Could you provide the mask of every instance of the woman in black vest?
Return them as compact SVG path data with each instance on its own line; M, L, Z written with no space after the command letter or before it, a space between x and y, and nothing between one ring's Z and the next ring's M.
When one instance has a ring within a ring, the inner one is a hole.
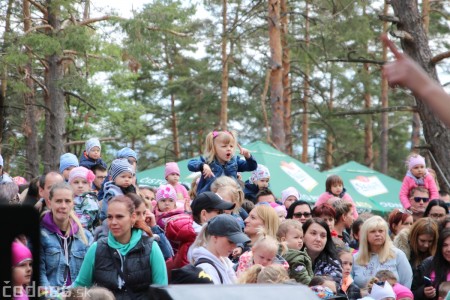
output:
M89 286L96 285L104 287L112 291L117 299L147 299L149 284L168 285L167 273L163 256L158 244L151 238L152 234L147 225L141 221L137 221L134 205L131 199L126 196L117 196L109 201L107 217L109 230L108 236L92 244L86 255L80 271L73 286ZM144 230L148 236L143 235Z

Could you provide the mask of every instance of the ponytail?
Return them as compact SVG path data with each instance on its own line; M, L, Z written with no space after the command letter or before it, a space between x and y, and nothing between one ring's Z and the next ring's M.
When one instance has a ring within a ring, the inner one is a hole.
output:
M154 236L153 233L148 225L142 220L138 220L140 221L136 221L134 225L134 228L140 229L146 233L149 237L153 237Z

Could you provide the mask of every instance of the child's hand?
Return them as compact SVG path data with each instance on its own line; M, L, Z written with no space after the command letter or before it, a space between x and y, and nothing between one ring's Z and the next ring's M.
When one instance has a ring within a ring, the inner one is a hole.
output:
M148 226L152 227L156 225L156 219L154 214L148 209L146 209L145 214L145 221Z
M233 249L232 253L232 257L235 259L239 257L242 253L243 249L240 247L235 247L237 248Z
M249 150L245 148L242 148L238 143L239 151L240 149L240 154L244 156L247 159L251 157L251 154Z
M203 171L202 173L205 178L214 177L214 175L209 165L205 164L203 166Z
M188 198L184 199L184 208L185 212L192 212L190 204L190 199L186 199Z

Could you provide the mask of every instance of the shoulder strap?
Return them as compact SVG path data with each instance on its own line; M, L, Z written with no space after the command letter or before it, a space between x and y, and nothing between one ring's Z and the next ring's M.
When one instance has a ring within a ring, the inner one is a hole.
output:
M222 285L223 283L223 279L221 274L217 267L215 265L213 261L207 258L203 258L205 257L201 258L195 262L194 266L199 266L197 265L205 263L209 264L214 267L214 268L218 274L218 275L220 279Z

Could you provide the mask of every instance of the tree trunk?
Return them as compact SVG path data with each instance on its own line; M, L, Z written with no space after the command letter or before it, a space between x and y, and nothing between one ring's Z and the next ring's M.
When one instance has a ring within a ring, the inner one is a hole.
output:
M219 126L221 130L227 130L228 117L227 113L228 107L228 67L227 44L227 0L223 0L222 19L222 71L221 94L221 105L220 122Z
M7 80L8 73L7 69L7 65L5 64L2 71L1 82L0 105L0 152L1 154L2 146L3 136L5 128L4 126L6 122L6 105L5 107L6 102ZM8 47L9 43L8 38L9 40L8 34L10 33L11 27L10 28L11 20L12 8L13 0L9 0L8 3L5 19L5 28L3 34L3 44L1 48L3 50L0 52L4 53L6 48Z
M325 170L331 169L333 166L333 145L335 141L335 138L333 133L332 132L331 127L327 132L326 144L325 163ZM334 77L333 73L331 73L330 84L330 96L329 100L328 107L330 114L333 110L334 106Z
M263 91L260 98L262 111L263 113L264 125L266 129L266 142L270 144L274 143L271 141L270 134L270 128L268 120L266 105L266 99L269 86L270 82L271 71L267 70L265 78L265 81Z
M282 67L282 50L281 43L280 20L280 4L279 0L269 0L268 18L269 28L269 39L271 55L271 77L270 82L271 90L270 95L272 115L271 123L272 135L272 140L276 146L281 151L285 152L285 143L284 120L283 122L284 114L283 104Z
M397 17L401 20L397 25L398 29L409 33L412 37L414 41L401 40L402 47L405 52L424 68L424 69L434 80L438 81L436 70L434 65L430 63L432 56L428 43L427 35L424 29L419 11L417 5L417 1L411 0L391 0L391 4ZM430 146L429 150L438 163L443 173L437 172L439 184L443 187L446 186L442 176L450 180L450 160L448 160L448 149L450 149L450 132L446 126L441 122L424 102L420 98L416 96L417 105L419 110L419 115L422 122L424 136L428 145ZM437 170L436 166L433 162L432 167Z
M372 115L367 115L365 123L365 165L369 167L369 168L373 168L374 163L373 154L373 127L372 129L373 124ZM364 74L365 72L364 93L364 105L365 109L371 109L371 98L369 86L370 85L369 80L370 75L369 64L364 62L363 69Z
M83 16L83 20L86 20L90 18L90 0L84 0L85 4L84 5Z
M65 99L63 91L60 86L59 86L63 78L63 68L60 62L60 56L58 52L46 57L48 65L45 75L45 81L48 91L47 107L50 111L46 112L46 131L44 143L44 155L43 159L44 165L44 172L46 172L57 169L59 162L58 158L64 151L64 141L63 139L65 131L65 108L64 104ZM60 9L58 5L54 5L51 0L47 0L48 20L48 24L53 27L48 33L50 35L58 34L61 29L60 16Z
M383 112L381 115L381 126L380 149L380 171L386 175L388 171L388 140L389 121L387 112ZM381 104L382 108L387 108L389 104L388 103L388 83L385 77L382 74L381 87ZM383 43L382 52L382 60L387 62L387 48ZM388 25L387 21L383 21L383 31L385 34L388 30ZM388 10L388 5L385 1L383 14L387 16Z
M302 155L301 159L303 163L308 163L308 146L309 140L308 135L309 127L309 123L308 104L310 96L310 89L309 78L310 68L309 63L307 60L304 75L304 87L303 85L304 92L302 104L303 104L303 109L302 132ZM306 51L308 51L310 43L309 29L310 25L309 16L309 0L305 0L305 12L304 10L305 17L305 45Z
M281 0L280 4L281 16L281 30L282 56L283 76L282 74L283 94L284 118L284 128L285 136L286 152L289 156L293 154L293 144L292 129L291 106L291 93L290 70L290 51L288 39L288 28L289 14L287 0Z
M171 117L173 140L174 154L177 160L180 158L179 135L178 137L177 119L175 105L175 96L172 92L170 95L171 103ZM169 78L169 84L170 86L173 80L173 79L170 75Z
M29 180L39 175L38 143L36 119L36 102L34 90L34 83L31 77L33 71L31 63L32 57L31 51L27 50L27 54L29 58L29 62L25 65L25 84L28 90L28 91L24 93L24 100L25 116L23 132L26 139L26 173L25 177ZM23 0L24 31L27 32L31 27L31 19L30 4L28 0Z

